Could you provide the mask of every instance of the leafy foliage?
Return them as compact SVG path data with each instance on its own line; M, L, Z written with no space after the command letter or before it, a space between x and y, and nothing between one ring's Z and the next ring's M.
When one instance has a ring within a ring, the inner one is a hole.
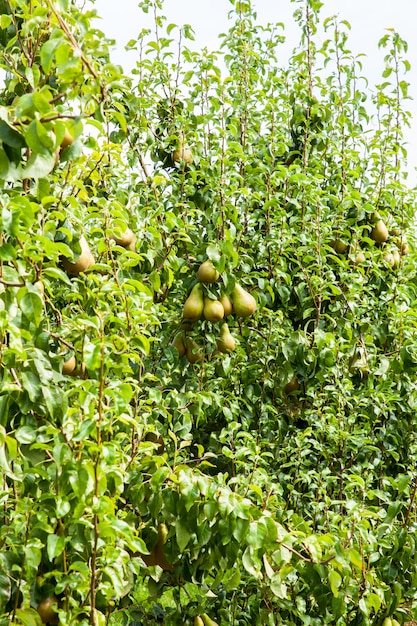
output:
M139 58L131 78L110 62L107 39L94 26L95 10L79 9L72 0L0 0L0 67L5 77L0 96L0 263L0 466L2 470L0 540L0 624L41 624L43 600L55 598L60 624L188 624L205 613L222 624L351 625L381 624L388 615L403 623L416 593L416 552L416 284L413 232L415 193L405 184L402 128L407 122L406 43L393 31L381 38L386 67L370 103L359 60L347 48L348 23L319 19L320 1L298 2L294 16L300 27L300 44L285 67L278 62L281 40L274 25L260 28L250 2L231 0L231 25L217 52L192 50L192 28L164 24L162 1L143 1L142 10L155 12L155 32L144 31L135 43ZM256 299L257 311L252 316L226 318L237 347L222 355L217 349L221 323L204 320L183 324L182 310L206 258L213 262L221 278L200 286L206 299L232 295L237 283ZM178 335L189 349L184 357L172 343ZM137 239L123 241L129 228ZM43 621L57 622L56 612Z

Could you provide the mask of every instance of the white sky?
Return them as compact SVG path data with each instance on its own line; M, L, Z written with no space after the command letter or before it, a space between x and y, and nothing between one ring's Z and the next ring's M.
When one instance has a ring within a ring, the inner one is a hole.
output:
M349 48L353 54L365 53L363 74L369 79L369 90L375 84L381 82L381 74L385 50L378 48L378 41L386 32L386 28L393 28L408 42L409 48L406 57L411 64L411 71L404 77L410 84L410 94L414 100L406 102L406 108L413 113L412 128L406 131L408 158L409 184L417 184L417 87L417 39L416 35L417 13L417 0L322 0L321 19L336 14L350 23ZM164 11L168 23L174 23L179 25L190 24L195 32L196 40L195 45L198 49L206 46L210 49L218 49L218 34L226 31L229 27L228 13L232 7L228 0L165 0ZM134 55L124 52L124 46L129 40L137 37L142 28L151 26L150 18L144 15L138 7L138 0L95 0L94 5L98 13L103 19L95 24L109 37L117 41L112 57L113 62L120 64L127 71L136 64ZM292 16L296 8L302 5L286 0L252 0L260 23L275 22L284 22L287 45L283 50L290 50L299 43L299 29Z

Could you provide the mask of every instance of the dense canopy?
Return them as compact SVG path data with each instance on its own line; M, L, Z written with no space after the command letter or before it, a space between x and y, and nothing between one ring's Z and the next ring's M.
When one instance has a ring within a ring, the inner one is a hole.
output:
M416 515L417 310L414 235L415 191L407 186L402 128L407 124L407 45L396 32L388 31L379 42L386 64L381 82L371 90L348 46L349 23L333 18L321 19L319 0L294 2L301 40L288 62L281 63L282 30L275 25L259 26L250 0L230 0L230 30L220 38L219 50L196 50L191 27L165 23L163 0L142 0L142 11L154 14L155 25L129 44L138 57L131 77L111 61L107 37L98 30L94 4L62 0L0 0L0 469L0 626L161 624L172 625L395 625L410 620L417 586Z

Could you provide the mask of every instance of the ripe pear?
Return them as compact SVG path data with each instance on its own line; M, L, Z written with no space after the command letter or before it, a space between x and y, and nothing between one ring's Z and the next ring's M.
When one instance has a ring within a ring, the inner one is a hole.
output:
M394 249L392 252L393 263L392 267L395 269L397 269L401 264L401 258L400 253L398 250Z
M204 304L203 289L201 284L197 283L191 291L189 296L186 301L184 305L183 313L183 317L187 320L192 321L197 321L201 319L203 314Z
M256 309L256 302L254 298L250 293L245 290L238 284L236 284L232 292L233 306L234 311L237 317L247 317L253 314Z
M353 264L356 266L361 264L365 262L366 260L366 258L363 252L364 251L359 250L356 254L353 259Z
M377 243L383 243L387 241L389 234L388 229L383 221L384 220L378 220L374 226L370 234L371 239L372 239Z
M224 316L224 310L221 302L217 300L213 300L209 298L204 298L204 305L203 314L205 319L213 323L220 321Z
M217 342L217 346L218 350L222 353L232 352L235 350L236 342L230 332L228 325L224 322L221 327L219 340L218 338Z
M116 244L121 246L129 250L134 251L136 242L136 236L130 228L127 228L120 236L112 235L111 239L115 241Z
M201 617L202 617L202 619L204 626L218 626L218 623L213 620L205 613L203 613Z
M50 596L40 601L37 608L37 611L43 624L59 624L57 611L58 607L58 599L54 596Z
M179 358L182 358L186 353L186 348L184 344L183 337L182 333L177 333L174 338L171 345L175 348L176 348L179 354Z
M340 239L335 239L331 241L331 247L333 247L336 253L341 255L345 253L346 252L348 248L348 244L343 241Z
M61 149L63 150L73 144L74 140L73 136L71 134L68 130L69 129L65 129L65 133L60 145Z
M188 361L192 364L201 363L203 360L203 354L199 347L193 339L187 337L186 344L186 357Z
M95 264L95 260L91 252L87 241L83 234L79 241L81 248L81 252L76 261L72 262L65 258L62 259L62 264L65 270L69 274L76 276L85 271Z
M233 310L233 306L231 301L228 295L224 294L220 297L220 301L223 307L224 311L224 316L226 317L232 314Z
M400 239L399 239L395 242L397 247L399 250L401 256L406 256L409 252L409 246L407 242L404 238Z
M395 260L393 255L392 252L387 252L384 256L383 258L386 264L387 264L393 268L395 263Z
M63 363L62 370L62 374L65 375L75 376L76 374L76 357L73 355Z
M195 616L194 621L194 626L204 626L204 623L201 617L199 616Z
M181 133L178 141L178 145L177 149L172 152L172 158L174 162L179 162L183 161L187 164L191 164L193 161L193 157L192 152L189 146L185 143L184 134L185 133Z
M300 385L297 378L293 377L284 387L284 395L288 395L300 389Z
M210 260L207 260L201 264L198 271L198 277L201 282L206 284L210 284L216 282L219 278L220 275Z
M168 529L165 523L161 523L158 529L158 537L157 542L153 549L151 550L151 554L142 556L143 559L148 566L153 566L157 565L165 571L172 571L175 567L167 561L163 548L166 543L168 534Z

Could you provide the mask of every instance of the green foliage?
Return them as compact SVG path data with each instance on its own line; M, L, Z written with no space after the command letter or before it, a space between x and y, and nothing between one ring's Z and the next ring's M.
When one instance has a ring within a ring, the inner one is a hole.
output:
M94 27L95 12L70 1L0 0L0 69L6 74L0 95L0 421L0 624L40 625L39 603L55 595L61 625L190 624L205 613L220 624L380 626L388 615L404 623L416 593L416 509L416 254L412 243L416 193L405 184L402 127L408 123L405 42L393 31L382 37L386 69L371 101L362 79L360 60L347 49L347 22L319 19L320 1L299 1L294 16L301 29L300 44L285 67L278 62L281 40L273 25L260 28L250 2L231 2L231 26L217 52L191 50L192 29L164 23L162 2L140 2L143 12L155 11L155 33L144 31L136 43L139 58L131 78L110 62L106 37ZM218 299L239 284L256 298L257 310L252 316L226 318L237 348L223 355L215 351L221 323L204 320L182 326L182 306L197 281L197 269L208 257L222 277L201 287L204 296ZM171 344L178 333L198 360L194 365ZM372 228L381 219L388 228L388 241L376 243ZM119 236L130 227L137 241L124 247ZM65 259L82 269L67 274ZM320 27L329 37L318 47Z

